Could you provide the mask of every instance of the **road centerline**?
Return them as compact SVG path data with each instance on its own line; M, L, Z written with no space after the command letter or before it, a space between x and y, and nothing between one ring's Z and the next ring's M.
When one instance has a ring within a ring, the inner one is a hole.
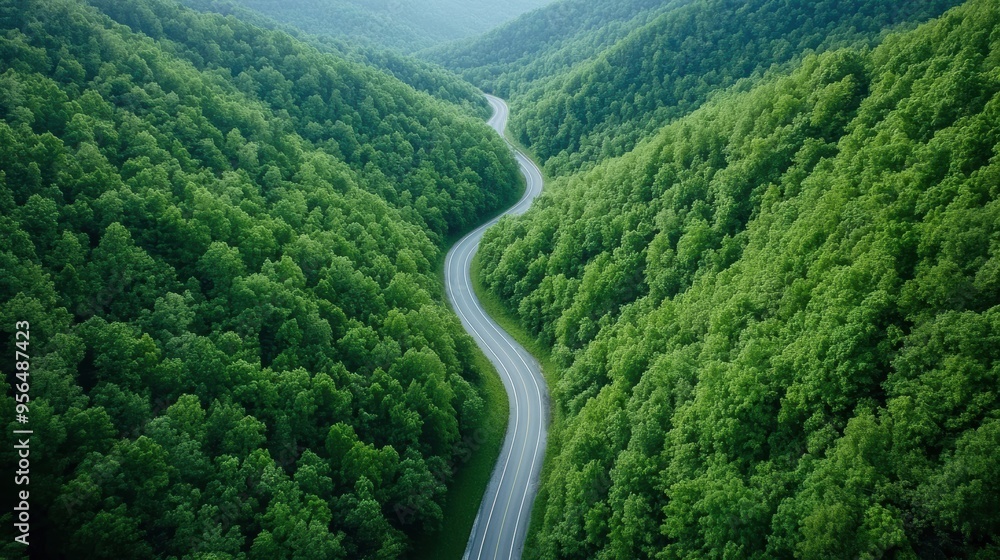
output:
M509 400L514 400L505 436L503 458L498 460L480 505L466 549L464 558L482 560L485 550L493 549L493 559L500 558L501 550L508 551L508 560L521 557L526 532L519 529L529 521L544 452L548 415L545 383L538 362L491 318L482 307L472 287L470 271L472 260L485 231L503 216L523 213L542 189L542 174L532 161L503 138L513 151L521 173L526 177L526 188L523 197L503 214L478 227L458 241L447 254L445 266L445 286L449 301L466 329L501 373ZM502 136L509 113L506 104L499 98L486 96L495 113L487 123ZM518 502L516 511L509 506Z

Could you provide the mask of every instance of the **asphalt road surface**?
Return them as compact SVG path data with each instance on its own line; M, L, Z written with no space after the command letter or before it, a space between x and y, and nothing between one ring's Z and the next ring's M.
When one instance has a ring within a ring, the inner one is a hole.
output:
M471 560L521 559L530 512L537 492L539 477L545 450L549 412L548 392L538 362L488 315L473 292L470 276L470 264L485 230L497 222L497 217L473 231L456 243L448 253L445 263L445 288L452 306L464 325L499 372L507 392L510 405L510 415L503 447L477 514L464 557ZM504 214L522 214L542 190L543 182L539 168L528 158L515 149L515 156L527 181L525 193L521 200ZM509 112L506 103L498 97L486 96L495 113L487 123L503 136Z

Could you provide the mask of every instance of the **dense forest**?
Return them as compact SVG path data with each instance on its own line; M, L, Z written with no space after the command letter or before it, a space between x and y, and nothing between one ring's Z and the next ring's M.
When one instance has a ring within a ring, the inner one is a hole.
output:
M440 269L445 244L514 201L521 182L509 147L482 122L490 109L478 88L511 98L513 138L536 154L554 180L525 215L502 219L485 236L475 265L481 286L524 336L546 349L552 409L545 470L524 555L537 559L864 558L1000 558L1000 40L1000 4L995 0L826 1L744 0L517 0L501 5L450 0L19 0L0 2L0 347L8 386L31 382L26 424L8 423L0 463L11 472L18 459L13 430L31 428L31 556L40 558L387 559L411 557L443 527L456 473L477 448L487 408L487 375L473 342L444 301ZM0 558L23 557L5 505ZM15 411L14 389L0 394L0 409ZM30 323L30 345L14 335Z
M692 0L620 0L616 2L604 0L557 0L477 37L436 46L419 53L423 57L455 69L472 82L505 98L514 97L532 88L538 88L548 80L561 80L568 69L595 56L660 14L687 3Z
M487 119L489 115L489 108L483 97L481 90L442 66L390 49L380 46L372 41L367 41L352 37L343 37L326 34L314 35L302 31L299 27L278 21L259 12L242 6L231 0L180 0L182 4L200 11L234 17L252 26L281 31L322 51L332 53L341 58L371 66L400 80L418 90L429 94L438 99L454 103L470 113Z
M547 7L546 12L564 11L582 30L566 41L550 41L551 27L560 25L558 18L530 14L478 42L471 50L438 58L486 89L494 89L512 99L511 134L534 151L551 175L571 173L602 159L623 154L661 126L698 108L712 93L801 57L805 53L843 46L875 44L884 30L902 23L924 21L961 2L954 0L887 2L872 0L813 2L789 2L781 0L697 0L690 2L660 2L650 10L648 2L597 2L583 10L572 0ZM495 48L496 43L533 45L539 41L544 56L521 59L507 49Z
M858 46L804 56L790 72L770 74L719 95L659 131L628 154L556 181L523 218L505 218L486 234L480 253L483 281L530 333L552 347L560 375L552 397L562 424L550 434L550 464L536 507L543 509L526 553L533 558L994 558L1000 555L1000 141L1000 6L994 0L973 0L916 29L887 35L876 48ZM728 49L691 45L700 55L669 66L692 77L664 80L665 114L702 98L705 84L731 83L810 45L838 42L827 30L840 17L860 34L900 19L908 10L872 16L872 2L816 8L815 32L793 33L787 27L798 21L791 2L767 26L742 29L733 15L699 21L693 8L684 12L704 40L731 28L741 33ZM618 113L592 88L649 83L640 78L619 83L595 78L643 69L641 60L622 57L565 92L547 110L595 102L593 126ZM669 54L675 41L695 41L696 35L675 34L664 40L634 40L634 45ZM529 136L542 154L559 154L561 136ZM790 37L781 53L768 35Z
M338 37L358 43L406 52L412 52L446 42L482 33L510 19L548 3L551 0L508 0L500 7L493 3L458 0L185 0L186 2L211 3L213 11L226 11L231 6L247 8L293 26L312 35Z
M474 225L516 197L516 165L506 145L476 117L371 68L230 17L201 14L166 0L29 0L0 5L0 346L15 356L15 322L30 322L30 366L31 490L33 556L68 558L395 558L408 554L413 538L438 529L452 473L468 454L483 408L480 369L473 364L473 343L444 303L436 268L445 238ZM12 428L4 432L3 466L16 465ZM8 535L0 546L0 556L14 559L24 552ZM1 365L8 382L25 368ZM14 411L14 398L5 390L0 408ZM4 535L12 530L10 509L4 509Z

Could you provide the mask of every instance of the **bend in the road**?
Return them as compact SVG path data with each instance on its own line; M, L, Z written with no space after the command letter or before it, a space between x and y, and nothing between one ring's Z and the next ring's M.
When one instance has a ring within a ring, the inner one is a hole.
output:
M445 264L445 285L448 298L463 324L499 372L512 405L504 446L480 506L465 553L465 558L479 560L520 558L523 548L526 528L537 489L546 439L548 419L548 395L538 362L491 318L482 307L472 288L470 273L471 263L484 232L501 217L496 217L462 238L448 253ZM531 160L515 149L515 156L527 182L524 197L503 215L524 213L542 189L542 175ZM495 113L487 123L502 135L509 112L505 103L497 97L486 96Z

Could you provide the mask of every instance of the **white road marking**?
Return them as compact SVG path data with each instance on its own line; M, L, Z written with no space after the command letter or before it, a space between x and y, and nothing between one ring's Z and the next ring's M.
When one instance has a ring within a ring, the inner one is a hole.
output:
M539 452L544 450L544 434L548 415L545 409L544 385L537 362L505 332L489 317L474 294L469 273L471 262L484 231L498 221L498 216L462 238L447 254L445 280L448 297L464 325L477 342L493 359L494 363L503 374L509 398L513 400L514 429L506 434L504 446L508 448L501 468L498 462L477 515L464 558L471 558L474 550L476 560L482 560L487 541L496 540L492 558L498 559L502 545L509 546L508 560L520 557L522 542L517 542L521 524L530 511L529 493L536 488L540 469ZM542 188L542 176L537 167L523 154L514 149L519 166L527 181L526 190L521 200L504 214L519 214L526 210ZM495 112L488 124L502 134L509 112L505 103L498 98L486 96ZM530 461L526 466L525 459L532 427L536 435ZM507 477L515 446L519 447L519 455L512 477ZM511 519L510 506L517 493L521 494L517 514ZM503 538L508 521L514 526L509 540ZM501 494L507 494L502 513L497 508ZM526 377L534 386L534 402L531 397ZM527 476L522 480L521 475L524 465L527 469ZM487 506L490 491L494 493L492 502ZM485 513L485 525L480 529L480 521ZM495 513L499 519L499 527L493 523ZM525 404L523 412L520 402L523 397Z

